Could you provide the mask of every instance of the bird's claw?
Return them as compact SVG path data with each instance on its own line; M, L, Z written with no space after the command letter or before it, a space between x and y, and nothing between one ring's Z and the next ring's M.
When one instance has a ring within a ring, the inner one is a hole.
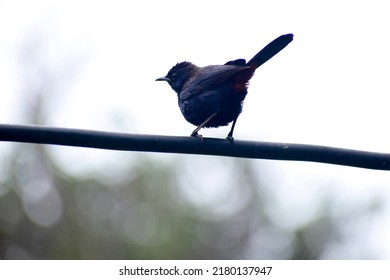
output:
M231 144L234 144L234 140L233 136L229 133L226 138Z
M195 131L191 133L190 137L198 137L196 138L200 139L201 142L203 142L203 136L197 133L197 131Z

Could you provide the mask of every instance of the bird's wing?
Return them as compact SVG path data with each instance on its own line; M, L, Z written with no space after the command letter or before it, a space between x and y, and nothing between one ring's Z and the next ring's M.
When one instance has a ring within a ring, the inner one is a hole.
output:
M208 66L201 68L199 72L191 79L187 83L187 84L180 94L180 97L182 100L187 99L192 96L200 94L205 91L213 89L213 88L231 78L236 74L251 68L252 67L247 66L231 64L225 65L218 65Z

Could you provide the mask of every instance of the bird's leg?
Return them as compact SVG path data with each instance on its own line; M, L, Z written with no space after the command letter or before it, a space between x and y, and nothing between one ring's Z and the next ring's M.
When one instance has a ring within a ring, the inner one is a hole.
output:
M234 119L231 129L226 138L231 142L233 143L234 142L233 133L237 120L237 119L238 118Z
M195 137L199 137L198 131L206 125L211 119L217 115L219 111L218 111L214 113L210 116L204 121L192 132L190 136Z

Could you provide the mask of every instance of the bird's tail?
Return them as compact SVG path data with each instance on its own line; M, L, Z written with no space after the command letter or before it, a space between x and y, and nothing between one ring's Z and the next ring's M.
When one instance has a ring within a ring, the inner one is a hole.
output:
M257 68L267 61L275 55L289 44L293 39L293 34L286 34L277 38L271 42L260 51L249 61L248 61L247 65L250 66L255 69Z

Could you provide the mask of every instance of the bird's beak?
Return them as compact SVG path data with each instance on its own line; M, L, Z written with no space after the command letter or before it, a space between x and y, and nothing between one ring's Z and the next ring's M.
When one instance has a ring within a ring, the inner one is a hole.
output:
M161 77L155 80L156 81L165 81L169 82L171 80L169 78L165 77Z

